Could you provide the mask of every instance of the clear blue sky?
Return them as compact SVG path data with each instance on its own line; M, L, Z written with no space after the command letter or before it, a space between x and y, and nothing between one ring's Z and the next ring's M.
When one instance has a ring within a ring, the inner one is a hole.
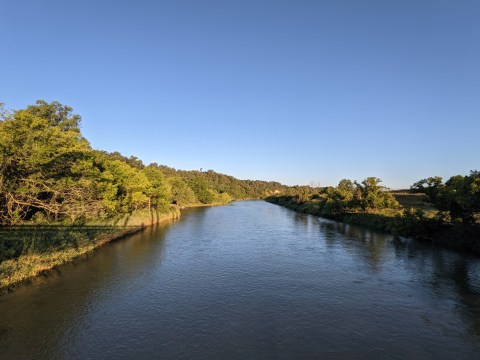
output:
M334 186L341 178L363 179L368 176L378 176L391 188L407 186L422 178L435 175L447 177L480 168L480 1L445 0L311 1L303 0L133 1L3 0L1 4L0 102L13 109L22 108L38 99L57 100L72 107L83 118L82 131L94 148L137 156L147 163L155 162L183 169L212 169L241 178L276 180L289 184L306 184L313 182Z

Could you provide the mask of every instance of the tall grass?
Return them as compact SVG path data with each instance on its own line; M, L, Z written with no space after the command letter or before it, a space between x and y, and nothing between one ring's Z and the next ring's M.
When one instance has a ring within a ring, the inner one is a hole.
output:
M71 260L80 255L84 254L105 243L126 234L138 231L140 227L87 226L16 226L14 227L0 228L0 291L14 284L44 272Z
M97 240L102 237L107 237L127 229L127 227L101 226L39 226L21 225L23 226L0 227L0 261L11 259L27 254L44 254L49 252L71 248L79 248Z

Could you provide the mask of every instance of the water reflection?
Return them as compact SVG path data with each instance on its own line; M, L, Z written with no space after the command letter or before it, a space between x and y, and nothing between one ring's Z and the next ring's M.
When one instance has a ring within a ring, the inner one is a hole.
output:
M422 285L430 289L439 297L454 293L458 302L454 310L459 312L465 320L469 322L469 333L480 338L480 268L478 258L461 254L455 253L439 247L433 247L429 244L424 244L408 239L396 239L393 243L395 247L395 254L398 260L408 262L410 267L418 269L415 273Z
M343 223L328 220L319 218L318 220L320 229L324 232L327 243L330 247L335 248L339 246L345 249L351 256L355 256L367 259L368 263L373 271L378 270L388 251L388 245L392 238L391 236L385 234L373 232L365 228ZM363 246L359 246L360 242Z
M478 258L453 252L443 248L409 239L395 237L380 233L376 233L362 227L328 220L318 219L320 230L325 233L326 244L331 248L341 247L347 250L350 255L357 258L367 258L372 270L379 269L383 261L387 261L391 254L390 246L393 245L396 260L407 263L409 268L413 270L412 275L425 287L430 289L439 297L453 294L459 303L454 310L459 312L469 324L469 333L474 336L480 337L480 267ZM366 246L358 246L355 242L361 242Z
M480 263L478 259L404 239L398 239L362 228L293 212L281 207L261 202L241 202L225 207L188 209L178 221L147 229L142 233L112 244L72 264L62 267L52 276L35 280L30 286L19 287L16 292L0 298L0 358L13 359L132 358L149 359L161 356L166 359L191 358L213 359L273 358L277 359L346 358L474 358L480 351Z
M168 222L161 225L147 228L141 233L132 236L126 241L121 240L107 245L99 251L84 256L71 263L58 268L47 276L34 279L31 283L18 286L14 293L0 297L0 358L10 350L15 353L15 357L4 357L11 359L33 358L31 351L35 349L35 358L55 359L60 357L59 350L66 344L62 344L63 339L73 337L82 327L82 320L89 318L92 309L97 307L100 303L109 301L119 283L133 284L136 277L140 275L143 269L161 264L165 246L165 237L170 228ZM52 340L46 347L45 338ZM121 263L122 267L117 266Z

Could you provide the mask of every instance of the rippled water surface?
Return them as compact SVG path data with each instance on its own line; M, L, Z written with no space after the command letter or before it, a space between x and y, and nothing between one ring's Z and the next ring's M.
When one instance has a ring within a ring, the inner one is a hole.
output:
M0 298L0 359L7 359L385 359L480 359L480 259L408 241L396 240L389 236L307 215L299 214L278 206L259 201L247 201L220 207L189 209L178 221L147 229L142 233L106 246L93 254Z

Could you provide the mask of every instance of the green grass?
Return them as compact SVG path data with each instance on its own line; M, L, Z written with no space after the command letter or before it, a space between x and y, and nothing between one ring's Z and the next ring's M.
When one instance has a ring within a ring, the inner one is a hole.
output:
M139 231L141 227L86 227L34 226L16 226L0 229L0 255L2 260L0 264L0 290L5 289L17 283L45 272L88 252L108 242L131 233Z
M173 208L163 212L144 210L135 212L127 216L123 216L103 224L75 226L55 225L28 225L0 227L0 293L10 288L17 283L21 282L50 270L77 257L87 253L111 241L139 231L145 226L166 220L177 218L179 214L179 209Z

